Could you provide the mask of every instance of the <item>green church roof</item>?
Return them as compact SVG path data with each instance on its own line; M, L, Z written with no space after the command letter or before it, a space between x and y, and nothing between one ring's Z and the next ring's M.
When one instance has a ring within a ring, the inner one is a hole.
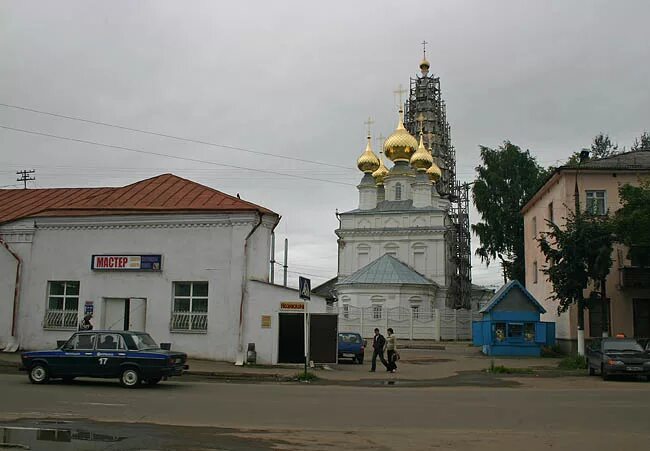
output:
M338 284L401 284L430 285L434 283L423 276L396 258L385 253L383 256L375 260L357 271L351 275L342 279Z

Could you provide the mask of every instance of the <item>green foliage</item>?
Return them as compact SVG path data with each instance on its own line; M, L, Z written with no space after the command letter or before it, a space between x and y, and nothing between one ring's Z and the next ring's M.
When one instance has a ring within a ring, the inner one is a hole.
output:
M601 132L594 137L590 149L590 158L599 159L610 157L616 155L618 152L618 145L613 143L607 134ZM578 151L573 153L566 163L569 166L577 166L580 161L580 152Z
M619 187L619 196L622 206L615 214L614 219L614 232L618 241L626 245L629 249L628 257L638 262L643 266L650 266L650 180L646 180L641 182L640 186L634 186L626 184Z
M518 281L525 285L524 252L524 229L521 209L542 184L548 174L527 151L522 151L518 146L506 141L496 150L481 145L481 154L482 164L476 168L477 176L473 188L474 202L482 220L471 228L480 239L481 245L475 253L487 264L498 258L502 265L506 278Z
M587 368L587 364L586 360L584 356L576 355L571 355L573 356L568 356L562 359L558 364L558 368L566 370L578 370Z
M550 298L559 301L558 308L558 313L564 312L574 303L581 303L583 299L583 292L590 281L598 284L606 279L612 264L611 256L613 239L611 229L611 224L608 217L582 213L576 214L570 210L564 228L548 221L551 230L541 235L538 241L539 246L546 259L548 266L542 269L554 287Z
M297 374L296 373L295 380L305 382L309 382L317 380L318 378L314 373L308 372L301 372Z
M631 148L632 151L650 151L650 134L647 132L643 132L639 138L635 138L635 140Z

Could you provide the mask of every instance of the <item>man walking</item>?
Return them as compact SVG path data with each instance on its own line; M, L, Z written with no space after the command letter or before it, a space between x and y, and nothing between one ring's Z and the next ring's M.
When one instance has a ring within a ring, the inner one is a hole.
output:
M380 333L378 328L374 328L373 347L373 351L371 367L370 372L376 372L376 362L378 356L383 364L388 370L388 364L384 357L384 349L386 342L385 338Z

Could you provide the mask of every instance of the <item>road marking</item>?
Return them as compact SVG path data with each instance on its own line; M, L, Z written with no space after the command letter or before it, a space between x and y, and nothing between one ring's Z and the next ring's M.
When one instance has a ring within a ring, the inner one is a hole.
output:
M83 405L102 406L109 406L122 407L128 405L126 404L109 403L91 402L88 402L84 403L77 403Z

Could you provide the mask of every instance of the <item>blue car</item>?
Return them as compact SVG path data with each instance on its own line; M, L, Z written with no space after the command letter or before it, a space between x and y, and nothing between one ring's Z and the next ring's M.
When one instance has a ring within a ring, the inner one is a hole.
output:
M85 331L75 333L68 341L56 350L23 352L21 356L21 370L27 371L29 379L33 384L45 384L52 378L58 378L71 382L75 377L118 378L122 387L135 388L144 383L153 385L172 376L180 376L188 367L186 353L162 350L147 333L124 331Z
M343 332L338 334L338 359L352 359L352 361L362 364L364 359L364 353L366 342L358 333Z

